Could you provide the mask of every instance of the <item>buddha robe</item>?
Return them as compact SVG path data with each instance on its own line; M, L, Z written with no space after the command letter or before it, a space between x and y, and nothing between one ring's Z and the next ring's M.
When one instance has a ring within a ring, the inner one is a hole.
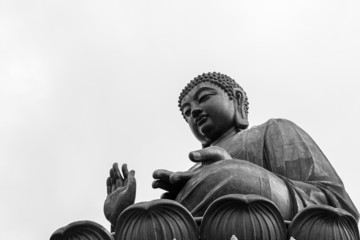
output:
M233 160L225 160L217 162L205 167L187 183L177 196L176 200L189 209L194 216L202 216L210 203L221 196L234 193L249 194L255 193L272 199L277 188L276 181L283 181L288 189L287 193L284 197L290 206L291 211L289 221L300 210L308 206L322 204L344 209L350 213L358 220L360 215L347 193L340 178L326 157L310 136L303 130L295 124L287 120L281 119L271 119L265 123L226 137L212 144L224 148L232 156ZM245 166L236 158L251 163Z

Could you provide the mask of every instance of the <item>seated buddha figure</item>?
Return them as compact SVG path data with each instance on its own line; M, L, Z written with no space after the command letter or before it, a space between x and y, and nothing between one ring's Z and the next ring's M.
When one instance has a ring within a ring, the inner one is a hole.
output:
M248 115L248 99L246 93L232 78L220 73L206 73L194 78L183 90L179 99L179 106L183 116L195 137L199 140L203 147L201 150L190 152L189 157L195 164L191 169L183 172L174 172L160 169L155 171L153 175L154 179L153 187L166 190L162 198L175 200L188 209L194 217L201 217L210 204L220 197L229 194L255 194L271 200L278 208L284 220L291 220L301 210L309 206L318 205L326 205L346 210L358 220L359 216L358 212L344 188L342 181L326 157L311 137L302 129L292 122L284 119L271 119L263 124L249 128ZM127 166L123 165L121 174L117 164L114 164L107 182L108 194L104 207L105 215L114 226L118 215L128 206L134 203L136 188L134 171L128 171Z

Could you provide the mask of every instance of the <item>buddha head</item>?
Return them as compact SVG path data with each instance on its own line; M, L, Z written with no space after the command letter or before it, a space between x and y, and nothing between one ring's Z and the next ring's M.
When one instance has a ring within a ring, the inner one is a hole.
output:
M248 128L248 100L245 92L233 79L223 74L222 73L205 73L198 76L188 83L186 87L182 91L179 98L179 106L183 116L187 122L195 137L201 142L204 147L208 146L225 134L232 130L239 131Z

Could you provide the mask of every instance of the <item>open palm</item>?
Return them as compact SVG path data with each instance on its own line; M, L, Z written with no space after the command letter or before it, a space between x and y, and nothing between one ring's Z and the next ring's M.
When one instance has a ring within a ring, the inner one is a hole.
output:
M122 211L126 208L134 203L136 194L136 181L134 175L136 174L133 170L129 172L126 164L122 164L122 174L121 174L117 163L114 163L112 168L110 170L110 175L107 180L107 197L104 204L104 213L106 218L110 221L113 226L115 226L117 220Z

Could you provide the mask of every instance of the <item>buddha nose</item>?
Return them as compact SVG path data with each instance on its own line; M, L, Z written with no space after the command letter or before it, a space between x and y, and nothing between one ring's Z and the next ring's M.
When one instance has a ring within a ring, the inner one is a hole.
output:
M201 109L196 108L192 110L191 113L193 118L197 118L202 111Z

